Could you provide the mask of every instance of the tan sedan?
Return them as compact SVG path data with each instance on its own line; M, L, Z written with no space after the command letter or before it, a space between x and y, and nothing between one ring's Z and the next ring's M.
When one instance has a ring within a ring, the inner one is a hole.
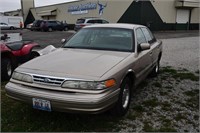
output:
M55 111L74 112L98 113L110 110L114 113L119 116L125 115L129 108L132 91L140 82L146 78L150 73L155 76L159 71L159 64L162 53L162 42L155 39L155 38L146 26L127 24L104 24L102 25L98 25L88 26L82 29L77 33L60 48L46 55L34 59L18 67L14 72L10 81L6 86L6 91L8 96L15 99L32 104L33 108L48 111Z

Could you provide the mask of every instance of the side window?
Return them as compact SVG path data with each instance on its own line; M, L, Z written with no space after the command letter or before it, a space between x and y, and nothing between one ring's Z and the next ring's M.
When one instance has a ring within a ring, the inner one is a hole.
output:
M103 23L102 20L96 20L96 23Z
M153 39L152 33L151 35L147 28L141 28L145 36L147 41L149 42L147 43L152 43Z
M136 31L137 44L146 43L147 42L143 33L141 29L139 27Z
M97 20L90 20L86 23L97 23L95 21Z
M57 21L55 22L59 25L61 25L61 22Z
M108 23L110 23L105 20L102 20L102 22L103 24Z

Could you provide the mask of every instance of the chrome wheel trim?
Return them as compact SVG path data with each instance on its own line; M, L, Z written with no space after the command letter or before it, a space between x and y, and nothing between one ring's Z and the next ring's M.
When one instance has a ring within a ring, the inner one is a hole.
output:
M51 28L49 28L49 32L53 31L53 29Z
M158 62L156 64L155 71L157 74L159 70L159 66Z
M11 76L12 72L12 69L10 61L9 61L7 65L7 70L8 76Z
M130 92L128 84L126 84L123 91L122 98L122 105L125 110L128 106L129 101L130 97Z

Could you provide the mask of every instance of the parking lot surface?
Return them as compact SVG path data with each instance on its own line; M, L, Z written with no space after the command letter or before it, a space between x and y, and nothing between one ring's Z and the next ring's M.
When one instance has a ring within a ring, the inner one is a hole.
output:
M198 70L199 66L199 37L185 37L183 38L176 38L166 39L162 39L163 43L163 54L161 62L161 66L172 66L176 68L184 68L194 72Z

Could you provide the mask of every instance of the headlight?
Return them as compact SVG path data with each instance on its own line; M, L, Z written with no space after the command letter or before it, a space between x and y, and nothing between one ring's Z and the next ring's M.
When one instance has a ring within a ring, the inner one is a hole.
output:
M32 76L27 74L16 72L14 71L12 75L12 77L13 79L22 81L32 83Z
M103 89L111 87L115 85L116 85L116 81L114 79L110 79L110 80L100 82L90 81L74 81L76 80L72 81L65 81L62 86L63 88L67 88L80 89L90 89L88 90L95 89L93 90L98 89Z

